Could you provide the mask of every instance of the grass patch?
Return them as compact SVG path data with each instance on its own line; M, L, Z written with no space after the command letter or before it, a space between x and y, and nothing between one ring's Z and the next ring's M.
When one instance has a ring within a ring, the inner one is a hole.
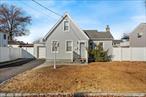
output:
M13 78L9 81L4 84L0 85L0 91L5 92L45 92L43 93L50 92L146 92L146 63L144 62L94 62L84 66L78 65L66 66L57 66L57 69L55 70L51 67L46 67L33 70L22 73Z

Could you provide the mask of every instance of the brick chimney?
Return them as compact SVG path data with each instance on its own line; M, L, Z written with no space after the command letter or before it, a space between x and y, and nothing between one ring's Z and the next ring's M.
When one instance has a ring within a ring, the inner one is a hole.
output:
M110 32L110 28L108 24L106 27L106 32Z

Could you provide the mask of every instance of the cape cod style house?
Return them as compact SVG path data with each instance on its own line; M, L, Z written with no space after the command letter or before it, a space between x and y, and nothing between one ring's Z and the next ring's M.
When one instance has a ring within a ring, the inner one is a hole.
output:
M97 30L82 30L72 19L68 14L65 14L54 26L46 35L43 39L43 43L42 44L38 44L35 48L37 49L40 45L40 47L44 47L45 49L41 48L44 50L45 50L45 58L44 56L42 57L47 59L46 60L51 62L55 59L60 62L60 61L67 62L74 62L80 59L82 59L87 62L88 62L88 49L90 48L94 48L96 44L102 43L104 49L107 50L107 49L109 50L109 54L111 54L112 50L112 44L113 36L111 35L109 26L107 26L106 31L102 32L98 32ZM36 55L38 57L42 56L42 51L38 51L41 52L40 54Z
M8 45L8 34L3 32L0 32L0 47L7 47Z

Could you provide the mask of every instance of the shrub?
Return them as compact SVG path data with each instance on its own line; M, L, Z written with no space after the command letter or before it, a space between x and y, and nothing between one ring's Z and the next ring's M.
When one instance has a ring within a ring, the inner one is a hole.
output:
M103 62L110 61L111 58L110 57L108 54L108 50L104 51L103 46L100 44L95 47L97 48L91 49L88 50L89 56L93 58L95 60L93 61L99 62Z

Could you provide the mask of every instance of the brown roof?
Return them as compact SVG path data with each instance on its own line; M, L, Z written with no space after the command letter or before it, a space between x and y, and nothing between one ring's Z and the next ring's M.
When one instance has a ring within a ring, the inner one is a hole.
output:
M99 32L96 30L83 30L86 34L91 40L113 40L113 37L111 33L109 32Z
M23 45L18 46L20 47L33 47L35 45L31 44L25 44Z
M113 40L113 43L118 44L119 44L123 41L121 40Z
M8 41L8 44L11 45L21 45L26 44L22 41L17 41L13 40L15 41Z

